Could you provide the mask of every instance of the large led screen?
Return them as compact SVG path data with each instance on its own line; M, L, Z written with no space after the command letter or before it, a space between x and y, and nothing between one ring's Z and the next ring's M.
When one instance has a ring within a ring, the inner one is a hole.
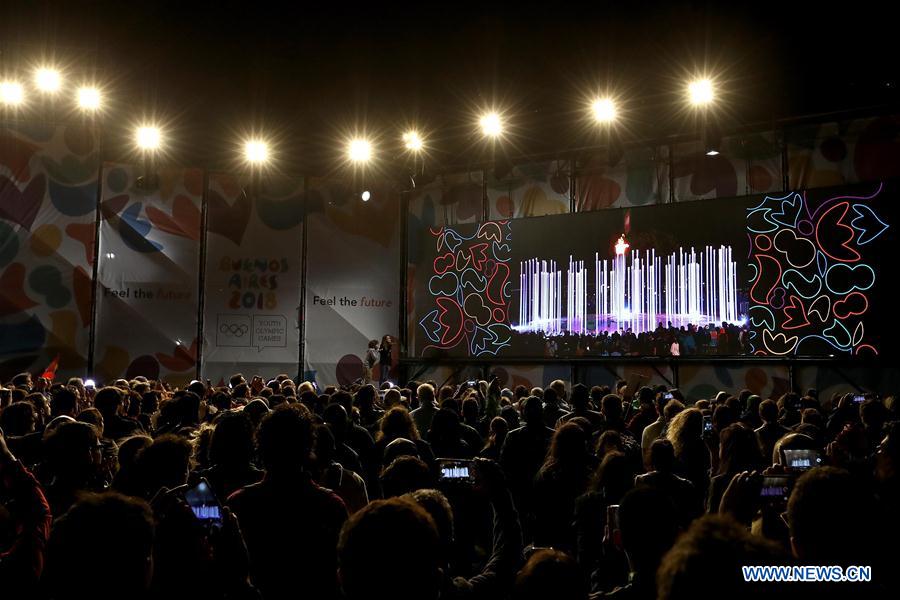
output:
M421 231L411 250L416 276L413 300L416 325L414 354L418 356L489 357L715 356L873 356L890 352L888 340L896 333L888 308L895 269L897 183L885 183L742 198L703 201L443 227Z

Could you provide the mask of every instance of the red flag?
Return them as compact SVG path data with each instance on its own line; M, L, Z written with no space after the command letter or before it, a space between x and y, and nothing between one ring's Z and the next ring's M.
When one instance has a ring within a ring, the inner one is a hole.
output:
M41 377L46 379L52 382L55 378L60 356L58 354L51 362L42 374Z

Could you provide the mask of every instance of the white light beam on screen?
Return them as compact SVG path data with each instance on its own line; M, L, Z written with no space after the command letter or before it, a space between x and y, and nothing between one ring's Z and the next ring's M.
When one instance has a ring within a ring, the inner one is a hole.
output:
M591 266L571 256L564 274L555 262L534 258L520 262L520 301L519 320L514 329L521 332L541 332L547 335L558 335L564 332L583 334L631 330L636 334L652 331L660 324L681 327L688 325L703 326L722 323L741 324L737 290L737 266L730 246L679 249L662 257L653 250L626 250L627 244L620 238L613 260L605 259L596 251ZM558 308L565 301L564 315ZM593 290L589 289L588 282L593 282Z

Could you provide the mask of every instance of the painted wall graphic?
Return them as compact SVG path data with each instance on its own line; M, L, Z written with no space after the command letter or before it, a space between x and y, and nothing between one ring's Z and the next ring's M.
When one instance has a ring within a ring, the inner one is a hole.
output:
M487 177L486 191L491 219L504 219L547 215L569 212L570 205L569 196L571 184L568 160L514 166L509 175L499 180L491 175Z
M483 185L484 175L480 170L471 172L438 176L434 181L411 191L409 201L410 226L420 226L453 225L463 223L474 223L483 219Z
M158 185L151 183L145 188L137 181L144 175L143 168L108 163L103 169L95 347L95 378L101 381L142 375L184 385L196 376L198 299L203 175L200 169L163 168L158 171Z
M95 129L76 126L25 125L0 127L0 380L4 381L21 371L42 372L54 358L59 357L59 377L82 376L86 370L91 319L90 315L94 242L94 227L98 188L98 135Z
M807 189L833 186L859 182L872 182L900 176L900 116L896 115L811 125L793 128L787 132L787 145L790 189Z
M611 165L609 156L601 155L589 159L577 169L575 184L575 203L577 212L648 205L668 201L668 147L651 147L630 149Z
M409 369L409 380L423 383L433 381L438 388L446 383L448 385L455 384L480 377L480 371L470 368L455 369L446 365L435 365L427 365L415 366Z
M766 133L724 138L721 142L718 155L708 156L705 148L699 141L680 144L674 147L672 171L675 201L683 201L714 198L725 198L771 192L783 189L781 146L773 133Z
M766 197L759 203L747 209L747 230L752 242L749 264L752 270L750 297L751 344L755 353L773 355L837 355L874 356L893 349L893 339L890 334L896 327L890 293L894 270L889 258L896 247L896 206L898 195L896 184L879 183Z
M662 385L671 386L674 379L673 371L669 365L660 363L654 365L631 363L627 364L605 363L601 365L591 365L581 366L578 371L579 380L589 387L597 385L602 386L609 386L611 390L615 390L616 383L623 380L639 386L651 386ZM557 373L555 378L565 381L569 379ZM545 381L550 377L544 376Z
M712 399L720 391L737 394L745 388L765 399L777 399L790 390L791 381L787 365L682 364L678 368L678 387L690 403L703 399ZM882 392L895 389L900 383L900 369L874 369L867 367L844 367L837 369L812 365L798 365L795 370L794 385L800 392L815 388L826 410L830 410L833 395L861 391ZM605 363L601 365L579 366L576 380L589 386L598 385L614 386L618 380L637 379L641 385L665 385L671 387L677 379L670 365L659 363L654 365L640 364ZM542 365L491 366L489 372L497 375L502 386L512 389L516 386L545 386L557 378L568 383L573 381L573 372L569 364L557 363ZM433 380L439 384L446 382L454 384L481 377L481 372L469 368L457 370L447 366L414 366L410 366L410 376L419 381Z
M399 339L400 263L400 190L383 181L366 182L371 195L367 203L361 200L359 191L339 181L319 179L311 181L309 189L309 212L307 256L306 331L305 372L324 384L349 383L363 377L363 358L369 341L389 335L395 340ZM396 382L400 343L394 343L392 350L393 356L388 375ZM375 366L374 377L385 378L381 364Z
M492 366L488 372L499 379L501 386L514 390L516 386L522 385L529 389L536 386L545 387L555 380L560 379L567 382L571 380L572 373L568 365L560 364L548 364L546 365L514 365Z
M239 177L223 174L211 174L207 196L207 228L203 327L204 331L202 377L216 383L227 382L230 375L241 371L248 379L253 375L271 376L280 372L296 377L299 360L299 321L303 206L305 201L303 180L274 177L264 179L257 190Z
M795 371L795 386L802 392L811 389L817 390L819 400L828 411L834 404L836 394L871 392L881 394L883 399L892 394L900 387L900 368L873 368L861 365L857 367L846 365L836 368L827 366L805 365L798 365Z
M720 390L735 394L746 388L765 399L770 398L777 400L781 395L790 391L790 378L787 365L717 365L685 364L679 366L679 388L690 402L702 399L712 399Z
M477 357L497 356L498 352L510 345L512 331L510 323L510 303L512 296L512 276L510 262L510 250L512 235L509 221L488 221L476 227L430 229L429 241L435 245L436 251L421 298L417 298L416 313L421 316L418 325L418 353L425 358L453 353Z

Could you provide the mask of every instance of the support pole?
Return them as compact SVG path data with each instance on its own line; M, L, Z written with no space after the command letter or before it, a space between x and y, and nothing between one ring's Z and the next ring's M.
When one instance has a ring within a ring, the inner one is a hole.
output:
M98 155L99 159L95 215L93 247L93 255L89 328L89 335L87 365L88 371L85 375L89 378L94 378L96 333L97 289L99 282L100 229L102 220L101 204L102 200L103 180L102 128L98 128L96 133L98 140Z
M298 381L303 381L305 373L306 355L306 304L307 276L308 222L309 216L308 207L309 187L309 178L304 178L304 188L302 212L302 229L300 244L300 254L301 264L300 279L301 283L300 290L300 303L298 309L299 347Z
M401 247L400 258L400 284L398 324L400 347L400 357L405 359L409 354L408 302L408 275L409 253L409 216L410 192L401 192L399 205L400 215L400 243ZM401 360L397 379L405 384L407 380L406 376L408 371L406 366Z
M203 189L201 201L201 221L199 261L199 267L198 276L199 280L198 303L197 335L196 378L202 380L202 365L204 338L205 285L207 240L208 234L208 203L209 171L203 170Z

